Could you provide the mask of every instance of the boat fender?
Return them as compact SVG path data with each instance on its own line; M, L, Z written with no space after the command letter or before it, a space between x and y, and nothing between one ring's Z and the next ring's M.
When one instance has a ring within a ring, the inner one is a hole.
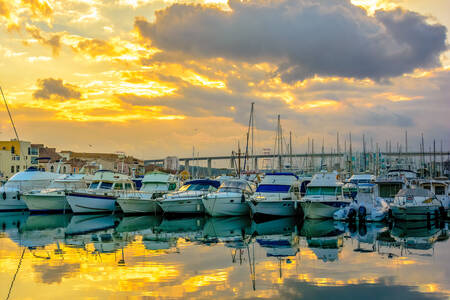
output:
M388 210L388 215L389 219L392 219L393 217L393 213L391 209Z
M350 208L347 216L349 220L353 221L356 215L356 212L354 208Z
M440 215L439 212L439 211L437 208L435 211L435 219L438 220Z
M17 195L17 200L20 200L20 192L18 190Z
M364 206L360 206L358 210L358 216L360 220L365 220L366 215L367 211L365 207Z
M3 201L4 200L6 200L6 195L7 197L5 190L2 194Z
M444 206L440 206L439 209L440 215L443 219L445 216L445 210Z

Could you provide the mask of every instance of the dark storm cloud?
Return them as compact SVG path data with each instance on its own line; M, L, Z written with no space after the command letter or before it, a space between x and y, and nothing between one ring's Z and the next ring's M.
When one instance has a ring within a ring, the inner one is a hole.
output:
M33 99L49 99L53 97L56 98L65 100L72 99L81 99L81 92L77 91L75 87L69 84L64 84L61 79L45 78L47 79L38 79L37 83L39 87L33 94Z
M232 60L254 62L268 61L278 64L278 72L285 82L293 82L311 77L315 75L381 79L398 76L412 71L416 68L428 68L440 65L439 56L446 48L446 28L439 24L429 24L424 16L405 10L379 11L373 16L368 16L364 10L344 0L333 1L329 0L314 1L304 0L265 1L261 0L242 2L236 0L230 1L231 13L214 8L197 5L186 5L176 4L157 12L155 22L151 23L142 18L136 18L135 26L142 37L150 39L154 46L167 51L179 51L197 58L225 57Z

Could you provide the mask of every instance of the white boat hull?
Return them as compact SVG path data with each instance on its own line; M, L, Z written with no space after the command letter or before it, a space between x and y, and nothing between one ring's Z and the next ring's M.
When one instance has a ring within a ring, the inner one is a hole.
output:
M117 198L117 202L121 208L124 213L148 213L157 214L162 212L162 210L157 201L153 199L121 198Z
M166 200L159 201L159 204L165 214L202 214L205 212L205 208L202 202L201 197L193 198L175 200L170 200L164 199Z
M18 190L14 189L7 189L5 190L3 186L0 192L0 211L10 211L27 210L27 206L22 197L23 196Z
M70 193L67 197L67 200L71 208L74 213L109 213L115 211L116 198L112 196L103 196L91 194Z
M327 202L311 201L302 201L301 203L302 211L303 209L304 218L311 219L322 219L333 218L333 214L341 207L337 206L334 202L332 205L327 204ZM343 206L347 205L343 203L342 206Z
M268 200L260 201L251 201L247 201L250 208L252 216L259 215L282 216L293 216L297 214L297 208L298 202L294 200L281 200L272 201Z
M241 197L227 197L213 198L215 197L209 198L203 198L202 202L205 208L206 213L214 217L231 216L238 216L249 215L249 207L246 201L241 202Z
M391 208L393 216L396 219L407 221L421 221L428 220L428 218L433 219L440 217L435 215L437 211L439 216L439 207L434 205L424 206L404 207L393 205L391 205Z
M62 195L35 194L22 195L22 197L26 204L29 210L33 212L59 211L65 212L66 211L71 211L70 205L67 200L65 195L63 191Z

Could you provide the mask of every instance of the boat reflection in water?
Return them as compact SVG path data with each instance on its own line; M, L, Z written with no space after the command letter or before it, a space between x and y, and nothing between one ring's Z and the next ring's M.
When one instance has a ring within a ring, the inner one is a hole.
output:
M434 250L434 245L442 231L436 224L431 225L425 221L424 222L418 221L420 222L396 222L391 231L391 235L398 244L399 244L402 251L402 255L407 255L415 253L422 255L432 255Z
M338 254L342 251L344 231L338 228L335 225L334 221L330 219L324 220L310 219L306 219L302 227L300 234L305 237L309 248L314 252L317 258L325 262L332 262L338 260Z
M86 215L33 215L18 213L0 213L0 242L1 288L10 291L10 299L32 298L36 292L46 299L59 299L62 295L54 292L58 288L69 298L155 297L160 298L256 298L271 295L280 298L346 298L361 289L366 295L373 292L385 297L393 296L397 288L407 299L447 299L450 294L450 284L444 275L450 262L448 224L419 222L409 223L396 222L390 229L387 223L350 224L326 220L306 219L303 224L297 224L295 218L288 217L255 221L246 216L225 218L199 216L178 218L164 218L160 216Z

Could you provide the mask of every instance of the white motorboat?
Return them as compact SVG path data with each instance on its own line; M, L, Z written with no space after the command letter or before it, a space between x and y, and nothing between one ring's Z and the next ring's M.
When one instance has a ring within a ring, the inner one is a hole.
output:
M446 212L446 217L450 217L450 181L446 178L436 178L434 179L429 179L421 181L419 184L420 187L431 191L442 204L442 205Z
M300 183L297 176L292 173L267 173L253 195L248 202L252 215L290 216L296 215L298 211L298 201L300 198Z
M417 173L409 170L396 169L394 170L390 170L385 174L378 177L375 182L377 185L377 196L382 198L388 203L392 203L397 193L402 189L408 188L412 182L417 181Z
M338 181L336 172L322 172L314 175L311 181L308 185L306 195L300 201L304 214L304 218L317 219L332 218L334 213L338 210L349 205L352 200L344 198L342 188L342 182Z
M249 215L249 207L246 201L254 192L256 188L256 184L240 179L231 179L223 182L220 186L217 192L211 193L207 195L202 200L206 213L212 216L234 216Z
M192 180L187 182L176 192L164 195L163 197L158 199L160 206L165 214L191 214L204 213L205 209L201 199L208 194L217 190L220 186L220 182L216 180L204 179L199 179L197 180Z
M0 211L25 210L28 208L22 197L22 193L34 190L40 190L46 188L56 179L60 178L63 175L55 173L38 171L36 168L29 168L28 170L17 173L10 178L4 185L0 187Z
M30 211L35 212L61 212L72 211L66 197L67 193L76 190L74 189L86 188L87 183L85 179L86 175L84 174L69 174L71 175L66 175L53 181L46 189L27 192L23 193L22 197Z
M157 199L170 192L174 192L178 187L178 181L175 175L157 171L144 175L141 190L129 193L125 193L118 197L117 201L124 213L151 213L155 214L163 211L156 200Z
M367 221L370 222L375 222L384 220L388 215L389 210L389 206L383 198L377 197L375 191L377 185L370 183L360 183L358 186L357 193L355 198L349 205L342 208L338 210L332 215L335 220L357 220L361 222Z
M135 191L134 184L130 177L126 175L106 170L100 170L95 173L89 188L76 190L68 193L67 196L67 200L71 208L74 213L106 213L116 211L116 198L122 193Z
M440 209L443 205L430 190L419 188L407 188L399 191L395 197L394 202L390 204L393 217L396 219L407 221L421 221L434 219L438 219L440 215Z

